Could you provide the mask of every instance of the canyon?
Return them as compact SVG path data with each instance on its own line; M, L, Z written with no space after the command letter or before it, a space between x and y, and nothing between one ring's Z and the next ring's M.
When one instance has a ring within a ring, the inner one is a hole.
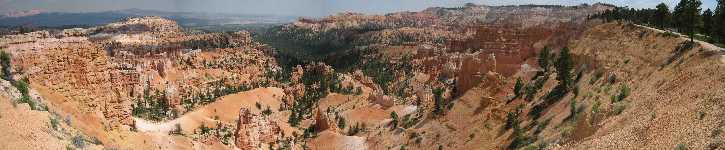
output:
M722 149L723 128L723 69L725 63L722 48L701 41L692 43L683 37L670 35L660 30L620 21L607 22L590 16L615 8L610 5L597 3L592 5L563 6L545 5L491 6L469 4L454 8L433 7L417 12L400 12L381 15L342 13L321 18L301 18L295 22L270 27L263 31L204 32L181 27L176 21L160 17L134 17L95 27L66 29L61 31L41 31L3 36L0 40L0 50L10 55L7 78L2 79L0 95L0 129L13 132L0 136L11 149L37 148L42 149L382 149L670 149L684 144L693 149ZM562 73L559 65L571 56L570 72ZM561 74L570 74L572 80L562 81ZM29 87L26 92L22 87L24 82Z

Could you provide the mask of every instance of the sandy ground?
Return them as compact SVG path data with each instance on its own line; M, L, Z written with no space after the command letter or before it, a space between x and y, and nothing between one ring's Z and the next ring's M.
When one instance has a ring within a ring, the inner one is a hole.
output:
M0 96L0 132L1 130L0 139L2 142L0 149L63 149L71 142L67 140L63 140L59 137L57 137L51 133L53 129L50 126L50 119L51 115L45 111L34 111L26 104L18 104L15 108L10 99L3 95L4 96Z
M365 143L365 138L362 137L341 135L337 133L330 131L325 131L320 133L319 133L317 137L309 141L311 149L320 150L362 150L369 149Z

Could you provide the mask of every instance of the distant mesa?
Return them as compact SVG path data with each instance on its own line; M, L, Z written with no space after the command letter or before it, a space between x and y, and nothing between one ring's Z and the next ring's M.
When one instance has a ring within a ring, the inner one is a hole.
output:
M174 20L183 26L201 26L214 25L237 24L280 24L294 21L297 17L291 16L257 15L231 14L209 13L183 12L169 12L152 10L136 9L95 12L48 12L40 10L16 11L8 13L0 17L0 26L22 26L26 25L42 27L55 27L77 25L87 25L92 26L108 24L126 18L148 16L158 16Z
M7 12L1 16L0 17L0 18L9 17L24 17L28 16L37 15L46 11L38 9L32 9L30 10L13 11Z

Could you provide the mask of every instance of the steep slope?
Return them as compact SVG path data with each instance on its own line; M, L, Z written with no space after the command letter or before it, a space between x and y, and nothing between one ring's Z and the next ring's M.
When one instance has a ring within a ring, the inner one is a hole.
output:
M715 149L722 148L723 113L721 72L723 65L720 48L687 44L687 40L654 30L626 23L605 23L588 26L583 33L568 44L575 63L573 72L577 82L573 84L573 88L559 99L550 99L558 82L555 78L557 74L553 68L542 76L534 72L522 69L509 78L493 72L481 76L480 83L453 100L449 110L441 117L424 116L420 110L407 113L396 111L398 118L390 116L396 107L374 107L365 112L370 118L380 112L384 114L383 121L371 123L359 121L359 117L344 115L359 111L363 108L350 108L343 105L335 108L349 124L363 123L364 129L358 133L350 133L355 126L349 126L347 131L341 129L336 131L365 138L368 148L373 149L399 148L428 149L474 149L478 148L491 149L543 148L566 149L669 149L681 146L697 149ZM531 101L521 97L512 97L515 78L536 79L524 81L526 88L541 83L541 89L534 92ZM323 132L324 136L314 139L343 140L348 137ZM360 103L349 97L347 103Z
M725 129L725 123L723 119L725 104L722 100L724 84L723 80L725 64L721 60L722 49L710 47L703 47L698 44L690 47L685 44L685 39L671 37L656 31L627 24L611 23L594 27L587 31L581 39L572 43L572 53L579 56L588 58L587 62L598 63L598 68L610 74L616 75L616 84L611 86L622 85L629 85L632 94L624 100L625 110L619 115L607 117L596 125L600 128L592 135L566 147L577 149L599 149L604 148L627 149L635 148L656 149L670 149L682 144L694 149L714 149L723 148L722 140L725 136L719 133ZM603 108L614 107L605 99L601 99ZM593 100L584 100L584 103L591 103Z
M71 126L71 122L70 118L65 118L59 114L55 113L51 113L47 111L34 109L32 105L19 102L21 94L18 89L12 86L10 82L4 80L0 80L0 116L0 130L4 131L0 138L3 144L3 148L10 149L26 149L30 148L47 149L79 148L92 149L102 149L103 147L92 138L87 136L82 132ZM33 95L37 95L36 91L32 91Z

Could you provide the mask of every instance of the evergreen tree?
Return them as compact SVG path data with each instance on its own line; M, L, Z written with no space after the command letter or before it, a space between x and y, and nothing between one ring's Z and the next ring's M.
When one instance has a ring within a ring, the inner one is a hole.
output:
M725 0L718 0L718 3L715 10L713 17L712 30L713 38L715 38L715 41L720 42L725 42Z
M703 25L701 30L703 34L707 35L711 35L712 33L713 16L713 12L709 9L708 9L704 11L702 15Z
M671 15L669 9L669 8L665 3L661 3L656 6L656 9L653 17L654 17L655 22L654 20L656 26L663 29L669 27L670 23Z
M392 128L396 128L398 124L399 118L396 112L392 111L390 115L392 120L390 123L392 127Z
M681 0L675 8L674 11L674 20L675 24L680 32L686 32L690 37L690 41L692 42L694 41L693 37L696 29L700 23L700 14L701 9L700 7L702 3L700 0Z
M514 93L516 98L518 98L519 97L523 87L523 84L521 78L517 78L514 88Z
M544 70L544 72L548 71L550 55L550 49L547 47L545 47L540 51L539 56L537 59L538 62L540 67Z
M444 106L445 108L444 100L442 96L442 95L445 90L442 88L435 88L437 89L433 89L432 91L434 95L434 108L433 112L434 116L438 116L443 114Z
M8 81L12 81L11 66L11 55L8 53L4 51L0 51L0 64L2 68L2 77L3 79Z
M559 57L556 64L557 75L557 79L563 87L565 89L570 89L568 88L571 83L571 72L573 64L572 60L570 55L569 48L565 47L560 50L560 52Z

